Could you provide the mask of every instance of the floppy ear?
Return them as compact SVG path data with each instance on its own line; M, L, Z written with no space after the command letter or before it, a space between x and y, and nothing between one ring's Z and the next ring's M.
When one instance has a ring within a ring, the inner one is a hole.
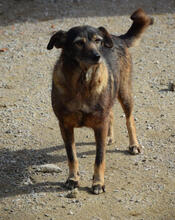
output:
M103 37L104 41L104 46L109 47L107 48L112 48L113 46L113 42L111 36L108 32L104 27L100 27L98 28Z
M53 49L53 45L54 46L57 48L63 48L64 44L65 44L67 32L61 30L59 31L52 36L47 46L48 51L49 50Z

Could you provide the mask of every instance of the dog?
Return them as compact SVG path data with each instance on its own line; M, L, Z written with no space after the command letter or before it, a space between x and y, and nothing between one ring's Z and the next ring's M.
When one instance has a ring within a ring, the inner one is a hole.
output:
M131 77L132 63L130 54L128 49L136 44L140 39L142 34L149 25L153 24L153 19L146 15L142 9L139 9L132 14L131 18L133 22L129 30L124 35L118 36L111 34L103 27L96 28L91 26L76 26L67 31L60 30L51 37L47 47L48 51L54 47L63 49L61 54L54 68L53 72L52 89L51 96L53 111L58 119L61 133L65 146L67 154L69 170L69 175L65 185L71 190L79 186L79 171L74 138L74 128L86 126L94 130L96 145L96 154L92 187L93 194L99 194L105 191L104 179L105 161L105 150L108 137L108 144L113 143L113 115L112 108L116 99L118 99L123 109L126 116L126 123L129 136L129 150L131 154L137 154L141 152L141 147L138 142L136 135L136 130L132 113L133 107Z

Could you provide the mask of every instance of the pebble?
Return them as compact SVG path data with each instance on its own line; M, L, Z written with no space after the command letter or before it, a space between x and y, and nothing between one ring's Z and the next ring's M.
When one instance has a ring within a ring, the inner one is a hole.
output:
M65 197L65 194L61 193L57 196L61 197Z
M171 82L170 82L168 86L168 90L174 92L175 90L175 83Z
M68 198L77 198L77 196L79 193L78 188L76 188L74 189L65 196Z
M102 218L98 217L94 217L90 220L102 220Z
M72 202L73 203L79 203L81 201L73 199Z
M161 63L157 60L156 62L155 60L155 64L159 64Z
M25 185L29 185L33 184L32 180L30 178L26 178L28 179L24 181L23 184Z
M120 192L118 191L120 190L116 189L112 192Z
M58 173L62 172L62 169L57 166L53 164L46 164L42 165L36 165L32 166L33 169L38 172L51 173L55 172Z
M4 133L9 134L13 132L10 130L8 130Z
M152 126L148 125L147 125L146 129L148 130L152 129Z
M81 155L81 158L87 158L87 155Z
M68 213L68 215L73 215L74 213L70 210Z

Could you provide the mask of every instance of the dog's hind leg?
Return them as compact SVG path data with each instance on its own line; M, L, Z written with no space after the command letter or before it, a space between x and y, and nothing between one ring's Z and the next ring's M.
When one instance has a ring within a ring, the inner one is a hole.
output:
M63 140L64 140L66 150L67 154L69 170L69 176L66 182L66 187L70 189L73 189L79 186L79 182L78 184L79 178L78 164L78 160L77 158L75 145L74 138L74 132L73 127L64 127L60 122L60 128Z
M136 135L136 130L135 125L134 118L132 114L133 106L133 102L132 98L131 91L126 92L125 90L120 89L118 98L124 111L126 118L126 124L128 132L129 138L129 150L131 154L137 154L141 152L141 147L138 143L138 141ZM129 87L128 88L129 90Z
M109 145L114 143L114 139L113 128L113 122L114 118L112 108L109 115L108 133L107 142L108 146Z
M96 142L96 156L94 168L94 172L93 181L92 190L94 194L99 194L105 191L104 180L105 162L106 143L106 139L108 130L108 122L105 123L104 123L99 127L94 129L95 136Z

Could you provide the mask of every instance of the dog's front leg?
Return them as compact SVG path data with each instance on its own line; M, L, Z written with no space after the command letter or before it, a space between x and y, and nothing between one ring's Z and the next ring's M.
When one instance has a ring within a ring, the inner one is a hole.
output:
M72 190L73 189L79 186L79 182L78 184L79 178L78 164L78 160L77 158L75 145L74 138L74 131L73 127L66 127L62 124L60 122L60 128L63 140L64 140L66 150L67 154L69 170L69 176L66 182L66 187Z
M104 123L99 127L94 129L96 142L96 156L94 168L94 172L93 181L92 190L94 194L99 194L105 191L104 179L105 163L106 142L106 141L108 129L108 123Z
M108 127L109 125L108 130L107 144L110 145L114 143L114 139L113 128L113 122L114 118L112 108L109 115L109 123Z

